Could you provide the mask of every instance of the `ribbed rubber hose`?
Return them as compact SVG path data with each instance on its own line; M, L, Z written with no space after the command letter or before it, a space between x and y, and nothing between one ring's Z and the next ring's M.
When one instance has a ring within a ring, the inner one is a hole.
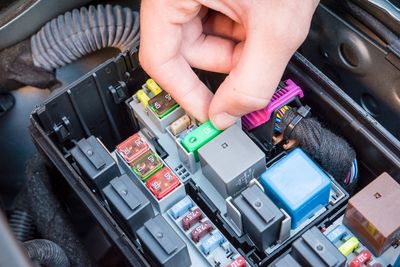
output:
M26 211L18 210L14 210L12 214L10 215L9 220L9 224L15 235L18 240L23 242L29 240L33 238L35 233L35 228L33 224L33 221L31 217Z
M53 242L49 240L43 239L35 239L30 241L24 242L23 244L27 252L29 258L33 261L37 261L41 266L52 267L70 267L70 262L64 251L60 246Z
M34 35L31 37L32 57L35 66L51 71L68 64L92 52L108 47L112 47L120 49L121 51L132 50L136 48L139 42L139 14L126 7L106 5L99 5L96 7L92 5L87 8L84 7L67 12L48 22Z

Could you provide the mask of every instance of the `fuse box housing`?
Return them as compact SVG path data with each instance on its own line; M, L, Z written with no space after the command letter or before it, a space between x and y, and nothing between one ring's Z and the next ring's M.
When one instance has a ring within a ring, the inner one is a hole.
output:
M69 188L81 202L81 211L85 210L96 219L85 227L102 229L98 233L108 239L118 255L134 266L150 266L149 256L152 252L143 250L142 242L127 237L126 229L121 227L118 213L109 210L108 201L94 191L94 187L88 184L88 176L83 172L77 172L71 167L77 164L77 160L68 152L76 146L76 142L92 135L100 139L108 151L113 152L116 146L133 134L140 131L149 141L150 146L157 147L164 152L162 158L175 173L182 184L173 193L161 200L157 200L141 180L134 176L129 166L119 154L111 154L118 158L118 164L131 179L136 178L135 183L151 201L156 214L163 217L187 247L190 258L202 263L221 258L234 262L239 255L224 254L228 251L236 251L245 258L248 266L267 266L290 248L293 241L305 231L325 218L337 212L346 203L347 193L338 186L331 193L336 198L335 192L341 192L339 200L330 199L326 209L307 223L302 230L292 229L290 237L283 242L272 247L266 253L251 245L252 241L246 233L240 235L233 231L225 217L226 209L225 200L210 181L204 177L199 167L199 163L193 160L192 164L197 165L197 172L190 169L176 155L176 145L169 136L168 126L186 113L181 107L177 107L163 118L159 118L151 109L145 107L133 98L125 99L127 103L115 102L108 87L124 82L129 96L134 94L148 78L139 67L135 58L125 52L94 69L66 88L57 92L47 101L33 112L31 118L31 131L35 141L40 150L58 170ZM363 178L361 186L375 178L376 174L386 170L397 179L400 175L399 166L400 145L378 125L374 123L357 108L337 86L328 80L299 54L294 55L282 79L291 79L303 89L305 102L322 121L333 128L338 129L338 134L346 138L356 149ZM207 256L201 256L178 227L169 216L165 216L167 210L186 195L190 197L222 234L226 242ZM279 149L268 154L260 147L266 157L267 168L288 155ZM206 74L207 80L218 81L212 74ZM234 192L235 197L246 188L241 188ZM248 135L257 144L257 136ZM89 98L92 105L86 105ZM139 107L143 113L138 113Z

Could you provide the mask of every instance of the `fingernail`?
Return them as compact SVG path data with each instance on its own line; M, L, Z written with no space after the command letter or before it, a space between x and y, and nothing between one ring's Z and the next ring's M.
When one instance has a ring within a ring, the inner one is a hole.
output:
M214 126L219 129L224 129L232 125L237 121L238 117L233 116L225 112L223 112L212 116L211 120Z

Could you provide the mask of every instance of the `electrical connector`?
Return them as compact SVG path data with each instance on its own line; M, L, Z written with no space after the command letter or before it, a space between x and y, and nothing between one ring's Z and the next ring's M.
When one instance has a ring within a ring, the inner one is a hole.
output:
M296 85L293 81L289 79L282 84L275 93L266 107L257 111L252 112L242 117L242 123L243 127L247 130L251 130L263 124L269 120L273 112L283 106L291 102L297 97L301 98L304 96L303 92L300 87Z

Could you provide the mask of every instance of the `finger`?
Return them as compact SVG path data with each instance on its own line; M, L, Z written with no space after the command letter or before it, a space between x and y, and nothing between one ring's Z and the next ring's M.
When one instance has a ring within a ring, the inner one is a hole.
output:
M203 26L204 30L203 30L205 34L210 35L217 36L229 39L238 42L245 40L245 31L243 25L240 24L231 19L227 16L223 14L216 12L210 12L207 16L205 21L203 21Z
M211 103L209 113L210 118L216 127L222 129L227 128L243 115L255 110L265 107L273 94L280 80L284 70L291 56L287 51L280 53L276 48L271 46L266 38L262 38L255 32L250 32L244 45L239 61L217 91Z
M222 73L229 73L236 64L240 55L243 46L242 43L237 43L231 40L215 36L201 34L195 41L186 43L182 48L182 53L191 66L197 68L210 71Z
M178 11L172 14L166 15L166 9L171 7L161 5L162 1L142 0L141 13L141 41L139 58L142 66L147 73L165 90L187 111L196 118L201 121L207 120L209 104L213 95L195 74L185 59L180 53L180 46L182 38L182 28L178 22L190 21L192 17L196 16L200 8L196 9L196 6L191 6L185 2L184 7L185 12ZM193 9L193 12L186 12L189 9Z

